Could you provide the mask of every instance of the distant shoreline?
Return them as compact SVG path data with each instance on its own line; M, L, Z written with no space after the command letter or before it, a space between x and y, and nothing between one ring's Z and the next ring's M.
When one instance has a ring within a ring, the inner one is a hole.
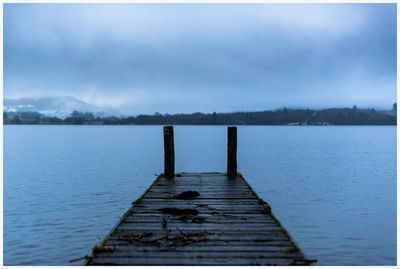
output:
M180 126L286 126L290 127L294 126L301 127L306 127L325 126L329 127L330 126L397 126L397 124L359 124L337 125L292 125L274 124L276 125L269 124L265 124L255 125L257 124L250 125L246 125L224 124L212 125L208 124L169 124L167 125ZM33 123L3 123L3 125L30 125L53 126L165 126L165 124L55 124Z
M3 112L3 120L4 124L56 125L225 125L284 126L323 126L327 125L342 126L346 126L350 125L361 126L385 125L390 126L397 126L397 121L396 110L383 111L379 111L372 109L360 109L354 107L352 108L335 108L318 110L310 109L288 109L270 110L254 112L212 113L172 114L174 115L156 113L153 115L145 115L118 117L114 116L96 117L90 112L82 112L74 111L70 116L63 119L53 116L49 116L35 112L30 111L24 112Z

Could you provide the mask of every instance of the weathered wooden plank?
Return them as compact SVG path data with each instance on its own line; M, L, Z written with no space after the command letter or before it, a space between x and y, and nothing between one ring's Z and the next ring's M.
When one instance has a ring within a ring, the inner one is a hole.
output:
M177 223L179 222L170 223L169 221L165 228L162 223L157 223L153 224L149 223L142 223L124 222L124 224L121 224L120 229L129 230L139 230L147 231L154 230L160 230L160 226L166 230L175 230L179 229L184 232L189 231L205 231L203 230L212 231L257 231L261 229L264 231L280 231L280 227L277 227L273 222L262 224L264 223L236 223L226 224L204 223Z
M180 207L178 209L183 211L188 210L198 213L189 216L187 215L179 216L181 215L173 215L159 211L165 209L170 209L174 210L177 207L168 207L163 209L153 208L155 209L147 208L135 208L135 213L130 217L138 219L141 218L149 218L171 220L178 220L182 222L187 222L193 220L192 222L206 222L215 218L213 217L221 217L217 220L238 220L242 223L248 223L255 219L259 220L263 220L263 218L256 215L258 212L258 210L248 210L244 208L240 209L220 208L214 211L209 211L205 210L193 211L196 209ZM275 222L275 220L270 217L265 217L266 222L271 221Z
M139 217L130 217L126 218L124 222L129 223L162 223L165 218L168 223L172 223L193 222L191 223L202 222L197 219L187 218L184 220L178 218L150 217L143 216ZM230 218L224 217L214 218L208 217L210 218L206 218L203 222L215 222L225 224L230 224L237 223L235 224L257 223L272 223L276 224L274 220L272 218L268 219L252 219L248 220L240 218Z
M247 246L269 246L274 245L292 247L292 243L288 239L281 236L270 234L268 238L262 239L257 239L256 235L244 237L240 237L240 240L232 235L233 236L226 236L219 239L211 239L206 241L196 242L195 245L200 246L207 243L207 246L225 246L223 245L232 246L241 246L245 248ZM119 237L113 236L106 240L106 246L110 247L121 246L139 246L137 247L148 246L153 247L155 243L147 243L131 241L123 240L119 240ZM161 241L159 243L160 247L167 246L169 242ZM182 247L186 249L186 245Z
M275 246L284 248L285 247L289 247L293 245L290 241L286 238L281 237L272 235L272 236L265 240L259 239L256 242L255 239L251 240L239 239L238 238L223 240L219 240L215 239L206 241L196 242L196 244L189 245L183 246L177 246L176 248L190 249L195 246L198 247L210 247L210 248L222 246L237 246L246 249L251 246L258 247L263 247ZM117 236L111 236L106 242L106 246L114 247L119 246L131 246L135 248L146 247L154 247L161 248L166 247L161 244L155 247L153 243L146 243L134 241L119 240Z
M163 178L158 182L168 182L173 180L177 180L182 182L185 181L190 181L190 180L199 182L203 181L212 181L229 182L229 181L233 182L237 179L233 177L231 178L226 178L226 174L205 174L197 176L193 175L190 175L178 173L174 177L170 178ZM238 183L243 183L239 181L238 181Z
M249 189L244 186L238 186L238 187L227 185L219 185L215 184L214 188L202 188L202 186L189 185L184 187L164 186L154 186L149 192L149 194L153 192L175 192L173 193L192 190L193 191L197 191L201 194L202 192L207 193L215 193L220 194L232 192L239 192L248 193L252 199L255 196L251 196L251 191L250 193ZM213 184L212 181L211 183L207 183L209 184Z
M170 178L162 178L156 183L170 182L174 181L179 182L186 182L191 181L197 184L197 183L214 181L215 182L219 182L236 183L241 184L244 182L239 181L235 178L226 178L226 174L218 176L214 175L193 176L191 176L178 174L174 177Z
M288 241L273 245L259 244L258 245L254 244L250 245L250 244L233 245L228 243L216 245L214 242L207 241L197 242L199 243L208 242L208 245L204 244L196 244L181 246L176 246L172 247L168 246L157 246L149 244L147 247L143 244L139 245L131 245L133 244L114 246L114 251L119 252L129 252L152 251L170 251L172 250L178 252L207 252L211 251L220 252L237 252L235 251L246 252L256 251L265 252L284 252L293 245Z
M193 173L193 175L181 174L177 173L175 177L169 178L162 178L158 181L161 182L170 182L174 180L181 182L186 181L194 181L195 183L202 182L210 181L229 182L233 182L237 181L237 179L233 177L234 178L226 178L226 174L213 175L213 174L195 176ZM238 183L243 183L239 181L238 181Z
M200 188L186 188L182 189L170 188L155 188L150 190L148 194L150 195L155 194L163 194L162 199L166 198L170 198L183 192L190 191L195 191L199 193L200 197L204 199L204 196L215 195L221 199L223 199L223 196L228 194L237 195L239 194L248 196L248 199L252 199L253 197L249 191L248 189L240 189L230 190L225 187L217 187L220 188L225 188L225 190L223 191L219 191L215 189L204 190Z
M245 199L243 198L249 199L253 196L247 191L234 192L230 192L226 191L228 192L200 192L198 197L196 198L199 199L206 199L204 198L213 199L230 199L236 197L240 197L238 198ZM149 192L149 194L145 196L147 197L145 198L163 198L167 200L170 199L174 199L173 197L176 195L181 193L181 191L178 192Z
M179 200L175 199L162 199L164 198L156 199L147 199L147 197L143 197L141 200L141 203L158 203L162 204L164 202L189 203L197 205L200 204L252 204L259 204L259 200L250 198L248 199L243 199L239 201L233 201L229 199L199 199L195 198L186 200L184 199Z
M223 214L229 215L227 214L234 215L239 218L242 217L246 218L250 217L247 215L253 215L259 213L259 211L257 210L244 210L246 209L238 210L240 209L234 210L230 210L226 209L228 210L220 211L222 215ZM142 208L139 208L135 209L135 214L138 215L155 215L172 216L174 216L170 214L161 212L161 211L155 209L153 210ZM201 214L208 215L212 215L212 211L208 211L204 210L205 211L200 211Z
M229 206L233 205L237 206L242 205L244 206L249 205L260 205L260 203L255 199L243 199L239 201L235 201L230 199L191 199L183 200L185 199L180 200L174 199L151 199L143 198L140 204L159 204L159 205L167 203L182 204L189 204L197 206L203 206L207 205L211 206L216 205L221 205L225 206L225 205Z
M247 204L242 205L242 204L238 202L236 203L222 204L216 205L210 205L206 203L202 203L196 204L188 202L182 202L174 200L170 199L172 200L166 200L165 203L141 203L136 206L136 208L164 208L166 205L171 206L178 206L181 208L191 208L199 210L207 210L209 211L216 210L224 208L241 209L246 208L260 211L263 207L261 205L257 203Z
M233 220L231 219L207 219L203 221L195 219L188 219L184 221L177 219L167 219L164 221L164 218L151 218L150 220L145 218L127 218L123 223L130 223L138 225L154 224L155 225L162 224L166 221L168 226L168 224L175 224L177 225L182 223L188 225L195 224L199 222L214 224L229 226L246 225L257 225L261 226L268 225L276 225L275 221L271 220L264 221L262 220L248 221L240 219Z
M199 224L193 225L185 223L181 225L175 223L173 224L169 224L164 230L172 231L176 230L176 228L180 229L185 232L194 232L206 230L210 232L214 232L218 233L219 232L234 231L241 232L239 231L248 232L256 232L263 228L263 231L278 232L282 229L275 225L266 225L262 226L257 224L253 226L251 225L235 225L237 226L229 225L219 225L217 226L209 223ZM119 226L119 228L127 231L138 232L149 232L158 231L162 229L162 225L155 225L153 226L145 224L140 225L131 223L124 223Z
M212 194L202 194L196 199L238 199L236 200L243 199L250 199L248 198L252 197L245 193L232 194L228 193L220 194L216 193L212 193ZM168 199L172 198L170 194L156 193L151 193L145 197L148 199L150 199L154 198L158 199L163 198Z
M224 177L218 178L194 178L196 177L191 178L173 177L175 178L165 179L161 179L155 184L160 185L167 185L171 184L173 186L184 186L189 184L192 183L195 185L203 185L207 187L210 187L210 185L206 185L206 183L211 182L223 185L233 186L236 185L241 186L245 185L245 183L237 180L236 178L222 178ZM184 185L179 185L179 184L183 184Z
M232 220L241 218L246 221L256 219L264 219L268 220L272 218L271 216L267 215L261 215L257 210L255 213L251 213L245 214L246 213L237 212L237 214L230 214L232 215L222 214L218 213L218 212L224 213L228 212L219 208L220 211L217 210L215 211L200 210L196 217L212 218L217 217L215 218L225 219L227 220L232 219ZM173 215L165 213L155 209L150 211L144 211L143 208L134 208L132 214L128 217L136 217L138 218L142 217L147 218L151 217L160 218L164 218L164 217L172 219L181 217L178 215ZM185 210L185 209L181 207L176 207L180 209ZM149 212L147 213L138 213L140 212ZM171 208L167 206L166 208ZM199 208L194 208L197 209Z
M224 185L237 185L241 186L245 184L244 182L240 181L236 178L213 177L186 177L180 176L182 177L165 178L161 178L156 184L160 185L164 185L171 184L177 186L179 185L177 184L186 184L192 183L195 185L204 185L209 182L212 182Z
M111 257L107 258L98 258L93 260L92 265L223 265L239 265L243 266L256 265L302 265L302 259L294 259L272 258L268 259L262 258L254 258L250 259L246 258L216 258L206 259L202 256L197 257L191 257L187 259L178 258L176 259L169 259L153 257L149 258L114 258Z
M242 196L225 196L224 198L220 198L213 196L209 195L211 196L202 197L198 197L198 200L219 200L231 200L231 202L233 202L235 201L240 203L243 200L248 200L248 197ZM163 197L155 197L149 196L151 197L146 197L146 199L153 200L162 198ZM171 198L168 197L164 197L163 199L167 200Z
M272 258L295 259L302 259L302 253L285 253L277 251L211 251L176 251L171 249L166 251L122 251L106 252L98 253L96 257L103 258L109 257L116 258L127 258L132 257L140 259L141 258L153 257L169 259L186 258L196 256L203 256L204 259L223 258L247 258L251 259L256 258Z
M250 208L243 207L239 208L231 207L216 207L215 209L211 209L200 207L195 207L188 205L181 205L178 207L173 207L171 208L184 209L189 209L198 211L199 213L208 214L218 214L212 212L221 212L227 214L256 214L261 212L261 207L248 207ZM135 209L136 214L145 213L157 213L166 208L170 208L172 207L160 206L136 206ZM167 215L171 215L172 214L164 213Z
M273 240L277 240L278 237L281 241L289 238L284 234L275 230L248 230L244 231L232 230L225 229L224 231L218 231L218 232L210 230L206 232L215 233L215 235L206 235L214 240L245 240L264 241L268 241L273 235ZM179 235L181 233L177 230L169 229L166 230L162 229L152 231L144 230L140 233L147 233L151 232L152 234L150 238L155 238L160 237L166 235L168 230L168 235L173 236ZM132 235L138 232L134 230L124 229L120 228L109 235L107 238L117 238L122 235ZM186 229L184 232L188 232ZM197 232L196 230L192 232Z
M190 208L195 209L200 211L198 212L203 212L210 213L216 210L222 210L225 208L234 210L235 208L240 210L248 208L248 209L257 210L257 215L262 210L263 206L257 203L249 203L245 204L229 203L224 204L222 203L217 203L213 204L209 203L196 203L196 204L188 202L165 201L164 203L160 203L156 202L156 203L149 202L141 203L134 208L148 208L159 209L168 207L185 208Z
M171 185L155 185L152 189L152 190L161 191L171 190L178 191L195 190L201 192L199 191L210 192L216 192L221 193L229 191L248 191L249 189L248 187L244 185L240 185L226 184L214 182L209 182L205 184L191 184L188 182L183 185L179 186Z
M217 205L213 207L209 207L207 208L203 207L199 207L188 205L165 204L167 205L143 205L134 207L137 214L141 214L138 212L154 213L158 214L159 213L163 213L167 215L175 216L161 211L173 208L180 210L194 210L198 212L193 214L205 214L212 215L230 212L230 213L243 214L256 214L260 213L262 209L261 206L238 207L230 206L221 206Z

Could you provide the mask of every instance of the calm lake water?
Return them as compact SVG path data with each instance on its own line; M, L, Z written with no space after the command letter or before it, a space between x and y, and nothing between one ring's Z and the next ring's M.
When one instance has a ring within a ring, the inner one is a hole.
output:
M308 257L319 261L316 265L396 265L396 127L288 126L238 126L238 169L262 198L270 203L275 214ZM4 130L4 265L69 265L68 260L90 254L93 245L99 242L111 230L133 201L137 199L163 169L163 151L162 126L51 126L5 125ZM175 140L176 172L226 171L226 126L175 126Z

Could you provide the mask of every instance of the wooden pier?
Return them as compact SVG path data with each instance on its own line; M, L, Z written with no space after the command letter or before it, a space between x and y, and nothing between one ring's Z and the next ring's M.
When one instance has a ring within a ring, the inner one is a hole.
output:
M143 195L133 205L125 214L101 245L94 246L92 254L87 261L86 265L308 265L315 261L307 260L304 255L272 213L269 205L259 198L242 176L236 172L236 127L229 127L228 136L228 148L227 173L174 173L173 129L169 126L164 128L165 162L164 174L160 175Z

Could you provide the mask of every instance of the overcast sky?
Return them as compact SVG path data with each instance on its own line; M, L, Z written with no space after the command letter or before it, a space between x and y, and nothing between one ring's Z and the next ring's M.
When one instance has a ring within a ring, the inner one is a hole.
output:
M284 107L303 107L315 108L351 106L355 104L362 107L389 108L396 100L396 4L4 4L4 97L9 98L69 95L96 105L112 107L131 114L150 113L254 111Z

